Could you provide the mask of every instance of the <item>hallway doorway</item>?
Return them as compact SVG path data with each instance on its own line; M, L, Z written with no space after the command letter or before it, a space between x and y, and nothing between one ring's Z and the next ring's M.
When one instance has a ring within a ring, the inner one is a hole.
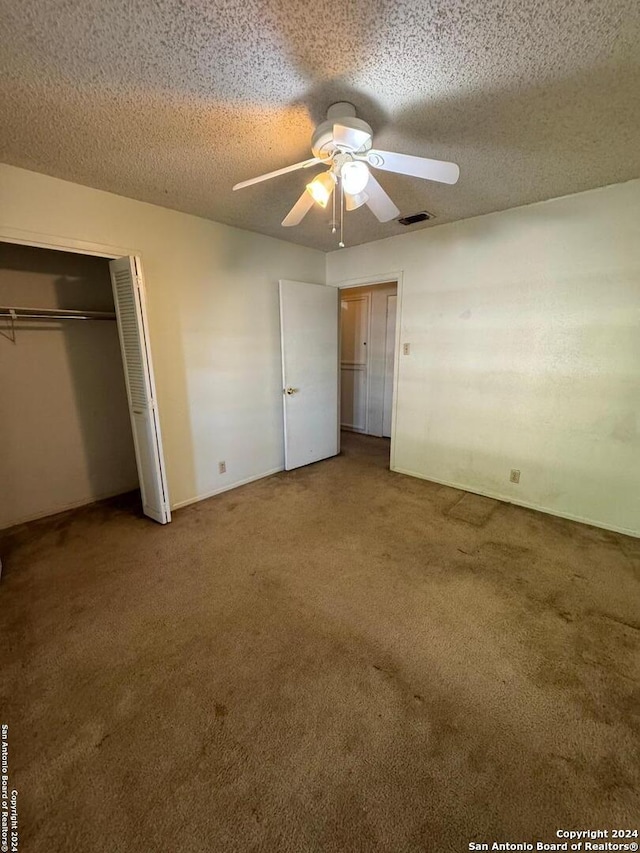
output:
M340 312L340 374L341 430L381 437L391 438L392 430L392 417L397 305L397 281L386 282L343 289L341 293Z

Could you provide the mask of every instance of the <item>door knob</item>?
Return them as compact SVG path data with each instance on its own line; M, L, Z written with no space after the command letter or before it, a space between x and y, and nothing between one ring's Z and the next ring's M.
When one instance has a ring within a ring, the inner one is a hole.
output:
M296 392L297 394L298 389L290 387L285 388L285 393L290 396L295 394Z

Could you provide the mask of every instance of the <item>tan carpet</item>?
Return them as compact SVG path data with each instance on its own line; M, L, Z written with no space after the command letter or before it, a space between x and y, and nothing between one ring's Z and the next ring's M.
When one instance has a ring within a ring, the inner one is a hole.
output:
M10 724L11 785L18 788L23 853L288 851L465 851L471 841L554 841L556 829L636 826L640 810L640 541L503 504L469 516L451 511L463 495L455 490L388 472L388 441L346 435L343 456L298 471L275 476L177 512L167 529L139 517L124 500L76 511L12 530L2 543L2 721Z

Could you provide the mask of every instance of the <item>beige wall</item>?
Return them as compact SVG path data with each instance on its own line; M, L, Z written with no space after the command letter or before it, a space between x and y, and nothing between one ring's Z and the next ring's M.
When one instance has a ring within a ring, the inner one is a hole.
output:
M0 528L137 488L138 483L116 322L19 322L15 328L15 342L10 341L11 327L8 321L0 320L0 420ZM27 307L114 311L107 260L86 256L0 243L0 305Z
M283 467L283 428L278 296L278 278L324 283L326 258L323 253L191 216L5 165L0 165L0 227L15 233L33 232L116 247L141 256L146 283L150 332L171 504L173 508ZM218 474L218 461L227 462L227 474Z
M402 271L401 340L412 344L410 356L399 355L394 463L398 470L619 530L640 534L640 434L637 415L640 391L640 180L423 231L325 255L316 251L7 166L0 166L0 226L19 234L36 233L121 247L141 255L147 284L151 336L172 507L282 468L283 457L277 279L283 278L332 283L357 279L364 282ZM510 468L522 470L520 485L509 484ZM217 462L225 459L228 474L218 475Z
M332 284L402 271L401 342L411 343L410 355L399 354L394 460L396 470L627 532L640 534L640 180L417 232L328 254L327 281ZM520 485L508 482L511 468L521 469Z

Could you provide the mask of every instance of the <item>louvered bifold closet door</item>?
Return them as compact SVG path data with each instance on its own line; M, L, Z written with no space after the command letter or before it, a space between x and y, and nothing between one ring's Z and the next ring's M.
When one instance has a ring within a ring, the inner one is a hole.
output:
M157 407L155 399L155 388L148 339L143 283L137 261L135 257L123 257L110 262L110 267L131 419L137 465L144 513L162 524L170 521L170 515Z

